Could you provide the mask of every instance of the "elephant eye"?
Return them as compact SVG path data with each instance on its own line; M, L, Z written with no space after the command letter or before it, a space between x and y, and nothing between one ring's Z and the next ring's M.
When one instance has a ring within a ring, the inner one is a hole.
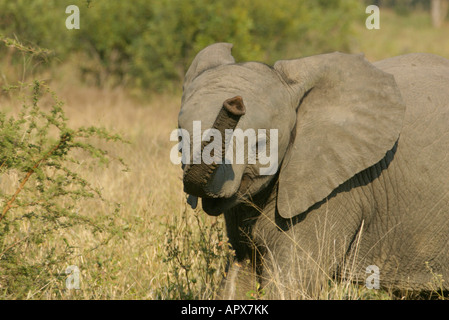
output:
M259 137L257 140L256 144L257 148L257 152L259 153L265 151L266 147L267 141L266 137Z

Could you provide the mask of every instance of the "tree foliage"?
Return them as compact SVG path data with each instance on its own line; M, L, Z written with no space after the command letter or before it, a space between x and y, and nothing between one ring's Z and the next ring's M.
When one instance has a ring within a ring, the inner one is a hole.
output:
M32 1L20 0L14 1L0 0L0 32L11 38L17 37L22 41L54 50L56 56L61 60L75 54L82 54L78 61L83 73L97 74L96 82L103 85L106 78L117 84L126 84L160 90L164 90L179 85L190 62L198 51L209 44L222 41L235 43L234 54L237 60L261 60L269 62L282 58L314 54L338 50L344 51L349 49L352 23L358 19L363 22L364 11L359 0L336 0L328 1L306 0L297 1L233 0L219 2L207 0L112 1L108 0L38 0ZM65 29L66 7L70 4L77 4L80 10L80 30L69 30Z

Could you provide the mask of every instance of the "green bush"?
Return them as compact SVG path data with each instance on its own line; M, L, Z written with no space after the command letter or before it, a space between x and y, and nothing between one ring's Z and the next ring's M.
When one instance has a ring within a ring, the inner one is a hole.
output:
M363 12L358 1L349 0L321 1L296 1L280 0L275 2L260 0L234 0L223 2L213 2L206 0L161 0L152 6L152 18L145 25L143 31L133 43L131 72L138 85L163 90L179 83L197 52L206 46L216 42L230 42L234 44L233 54L237 61L257 60L271 63L279 59L291 58L320 53L324 51L349 50L352 22Z
M179 83L186 72L186 68L197 52L206 46L215 42L233 42L236 46L236 58L244 59L259 58L261 51L258 46L253 40L251 33L253 26L247 9L242 6L237 5L239 1L234 0L216 3L205 0L160 0L152 6L153 18L147 22L141 36L133 44L134 57L132 71L139 85L147 86L161 90L165 89L174 83Z
M112 134L101 128L95 127L70 128L64 112L63 104L44 82L36 80L29 84L21 83L0 88L3 93L8 93L11 98L21 98L22 108L16 113L0 110L0 297L30 298L43 291L50 291L51 297L60 294L64 289L64 280L67 276L64 271L76 251L76 233L80 230L96 235L101 234L91 248L84 248L81 254L108 242L113 236L121 232L120 227L111 222L107 215L87 216L83 207L89 203L102 204L114 215L119 214L119 204L103 199L100 189L96 188L79 173L79 168L83 162L90 162L92 167L102 166L115 159L124 165L121 159L110 156L107 151L95 144L92 140L123 142L120 136ZM4 42L25 53L38 54L47 51L24 46L12 39L3 39Z
M238 61L259 60L270 63L281 58L290 58L338 50L346 51L350 48L351 26L356 19L363 21L364 13L361 2L356 0L336 0L328 1L306 0L299 1L231 0L224 2L215 2L208 0L162 0L149 2L144 0L127 1L93 0L54 0L16 1L0 0L0 33L12 38L16 36L26 44L30 43L52 49L61 61L76 54L76 61L83 74L94 74L98 85L103 85L109 82L154 89L161 91L178 87L190 62L198 51L209 44L222 41L234 43L234 56ZM65 7L70 4L77 4L80 10L80 30L67 30L65 26Z

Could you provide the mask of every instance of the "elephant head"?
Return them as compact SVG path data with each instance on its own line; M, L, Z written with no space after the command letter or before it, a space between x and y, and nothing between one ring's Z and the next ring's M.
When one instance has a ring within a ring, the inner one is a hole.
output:
M211 150L212 139L203 139L201 146L192 152L189 163L184 166L184 190L193 197L202 197L203 208L208 214L217 215L261 192L274 179L278 179L277 209L282 218L290 218L305 211L316 203L326 198L338 186L356 174L380 161L397 141L402 125L405 108L393 76L376 68L360 55L334 53L276 62L273 67L257 62L236 63L231 54L232 44L218 43L204 49L196 56L187 72L183 88L182 104L178 119L179 127L188 131L190 135L190 142L194 140L194 121L201 121L201 129L215 128L224 137L226 130L248 130L274 132L264 137L265 141L246 139L245 150L258 150L260 144L275 145L278 166L269 174L259 174L265 166L258 157L251 163L246 151L244 163L220 161L209 163L194 161L195 154ZM221 160L225 157L225 146L230 143L224 139L218 147Z

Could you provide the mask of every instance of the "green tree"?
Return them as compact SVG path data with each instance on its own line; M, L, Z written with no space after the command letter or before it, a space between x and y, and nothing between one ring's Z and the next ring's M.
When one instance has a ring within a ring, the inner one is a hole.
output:
M123 1L97 0L56 0L16 1L0 0L0 32L11 38L16 37L25 43L51 48L59 61L65 61L71 56L84 75L93 75L98 85L121 84L159 90L178 88L188 66L197 52L208 45L217 42L230 42L235 45L233 53L238 61L259 60L270 63L283 58L291 58L337 50L346 51L350 50L351 29L353 22L364 17L363 5L357 0L305 0L297 1L233 0L218 2L207 0L162 0L149 2L145 0ZM80 10L80 30L67 30L65 26L65 7L70 4L77 4Z

